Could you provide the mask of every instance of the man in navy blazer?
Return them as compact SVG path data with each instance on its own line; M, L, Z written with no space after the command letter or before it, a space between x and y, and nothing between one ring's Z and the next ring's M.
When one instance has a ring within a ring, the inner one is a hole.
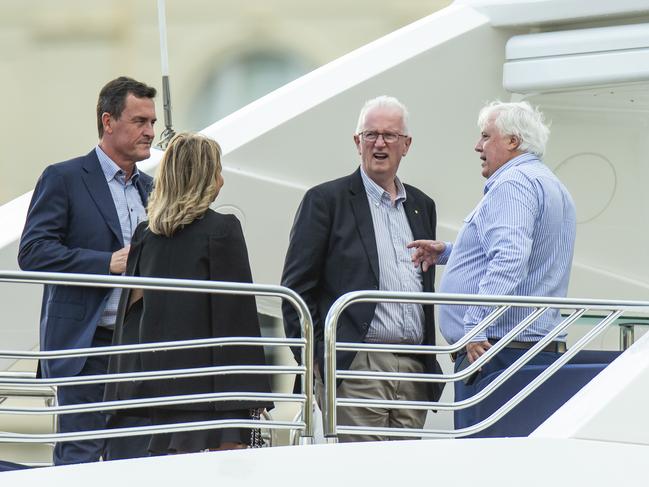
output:
M97 105L98 145L86 155L48 166L39 179L33 194L19 248L18 262L22 270L39 271L121 275L125 270L131 235L140 220L144 219L147 200L153 178L137 170L136 163L149 157L154 135L156 89L130 78L120 77L106 84L101 90ZM46 351L111 345L120 289L46 285L44 289L40 327L40 349ZM147 437L120 439L58 442L54 451L54 463L58 465L146 455ZM106 373L108 357L101 356L43 360L38 364L43 377L56 378L99 374ZM104 384L59 387L57 393L58 405L100 402L103 397ZM104 429L107 425L107 415L98 412L59 415L59 432Z
M410 252L406 247L410 235L436 235L436 212L433 200L416 188L402 183L397 176L397 171L412 142L408 126L408 113L404 105L392 97L382 96L368 101L361 110L354 139L361 160L360 167L350 175L318 185L307 191L297 212L291 233L281 284L298 292L310 308L314 325L316 369L316 394L321 402L325 318L334 301L344 293L357 290L433 291L434 272L423 273L411 264ZM435 332L432 306L392 303L363 303L350 306L340 317L337 328L337 341L418 345L435 343ZM337 386L338 397L391 400L433 401L439 398L441 391L439 384L409 382L345 379ZM439 366L433 355L363 352L336 352L337 368L341 369L420 373L440 373ZM403 428L423 428L427 411L403 408L391 409L376 407L341 407L336 411L340 425ZM299 317L290 305L284 301L283 310L286 337L300 337ZM339 435L340 441L362 441L388 439L380 435L346 435ZM296 352L295 358L300 363L300 355Z

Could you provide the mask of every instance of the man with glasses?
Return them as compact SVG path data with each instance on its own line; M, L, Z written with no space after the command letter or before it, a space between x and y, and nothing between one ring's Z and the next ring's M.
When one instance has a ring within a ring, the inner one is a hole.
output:
M408 153L412 140L409 130L407 109L395 98L383 96L368 101L361 110L354 139L361 160L360 167L351 175L321 184L307 191L295 217L283 271L282 284L298 292L309 306L313 317L315 330L316 383L321 401L325 318L333 302L344 293L356 290L433 291L434 273L411 267L411 254L405 246L413 239L434 239L436 227L436 214L434 201L416 188L402 183L396 175L401 159ZM336 341L382 344L432 345L436 342L432 307L399 303L363 303L350 306L339 318ZM434 401L440 397L441 387L437 384L417 382L344 379L337 387L337 397L386 400ZM439 366L433 356L408 353L338 351L337 369L408 373L439 372ZM402 428L423 428L427 410L393 409L381 407L340 407L337 411L339 425ZM286 337L300 337L299 318L290 305L285 304L283 308ZM340 441L370 441L390 438L376 434L346 435L339 435Z

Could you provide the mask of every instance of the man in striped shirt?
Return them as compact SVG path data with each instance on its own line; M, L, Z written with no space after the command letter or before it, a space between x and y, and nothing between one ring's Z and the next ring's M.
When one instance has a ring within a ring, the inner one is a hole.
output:
M349 291L373 289L397 291L433 291L434 271L424 273L411 265L411 252L405 247L412 239L435 238L436 215L434 202L420 190L402 183L396 174L402 158L407 154L412 140L408 125L408 111L396 98L382 96L367 102L361 111L354 138L361 161L360 168L350 175L318 185L307 191L297 212L291 234L281 284L297 291L311 309L315 332L316 384L322 387L324 322L328 311L337 298ZM432 307L399 303L363 303L350 306L339 318L337 330L337 341L397 344L434 344L435 336ZM431 401L437 399L442 391L439 385L414 382L345 379L338 386L337 396L366 399ZM396 354L385 352L340 352L336 356L338 369L420 373L441 371L432 355ZM426 410L392 409L377 407L340 407L337 412L340 425L403 428L422 428L426 417ZM283 307L286 337L301 336L299 319L292 307L286 303ZM385 439L380 434L363 435L339 435L340 441L361 441ZM294 355L299 363L301 358L299 352Z
M478 121L481 134L475 149L480 155L483 177L487 178L483 197L465 219L455 243L436 241L413 242L408 247L417 249L412 260L425 269L434 264L447 264L440 286L440 292L469 294L566 297L576 234L575 206L567 189L541 160L549 134L541 113L525 102L515 103L492 102L481 110ZM484 376L509 365L556 326L561 320L557 309L547 311L486 365L482 367L480 374ZM485 330L477 334L456 359L456 370L476 360L526 316L530 313L530 308L513 308ZM439 306L440 330L449 343L456 343L490 313L493 308L477 306L446 306ZM565 333L536 357L536 363L551 363L565 348ZM456 402L476 393L471 385L459 380L455 385ZM471 416L461 411L455 415L457 429L471 424Z

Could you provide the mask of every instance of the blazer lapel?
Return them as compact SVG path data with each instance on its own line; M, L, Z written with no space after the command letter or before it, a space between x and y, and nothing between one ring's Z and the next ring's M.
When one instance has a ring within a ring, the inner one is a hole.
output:
M432 239L433 237L426 229L422 220L423 214L423 210L418 207L417 202L413 200L412 194L408 193L404 204L404 208L413 236L413 240L426 239Z
M114 202L94 148L86 157L83 163L83 167L82 178L88 190L91 197L94 201L103 217L107 225L123 247L123 238L119 221Z
M140 171L140 175L137 179L135 185L139 193L143 206L146 208L148 201L148 197L152 189L152 179L147 175L141 172Z
M435 238L435 234L426 221L425 215L427 214L412 193L406 189L407 197L404 204L404 208L413 236L414 241L424 239L429 240ZM426 292L434 292L435 267L427 272L422 272L423 284L423 290ZM427 317L432 321L431 307L425 305L424 309Z
M351 177L350 191L351 195L350 199L353 213L363 246L368 256L371 268L377 282L379 281L379 271L378 254L375 235L372 218L366 193L361 178L359 168Z

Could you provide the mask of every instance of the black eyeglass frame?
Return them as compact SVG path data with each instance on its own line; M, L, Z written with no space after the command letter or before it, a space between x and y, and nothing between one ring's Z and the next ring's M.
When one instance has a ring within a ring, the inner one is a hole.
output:
M389 144L394 143L398 141L400 137L410 137L409 135L392 132L387 132L383 133L376 131L363 131L357 134L363 141L370 142L376 142L379 137L383 137L384 142ZM368 139L368 134L376 134L376 137L372 136ZM386 139L386 135L389 136L389 140ZM392 139L394 135L396 138Z

